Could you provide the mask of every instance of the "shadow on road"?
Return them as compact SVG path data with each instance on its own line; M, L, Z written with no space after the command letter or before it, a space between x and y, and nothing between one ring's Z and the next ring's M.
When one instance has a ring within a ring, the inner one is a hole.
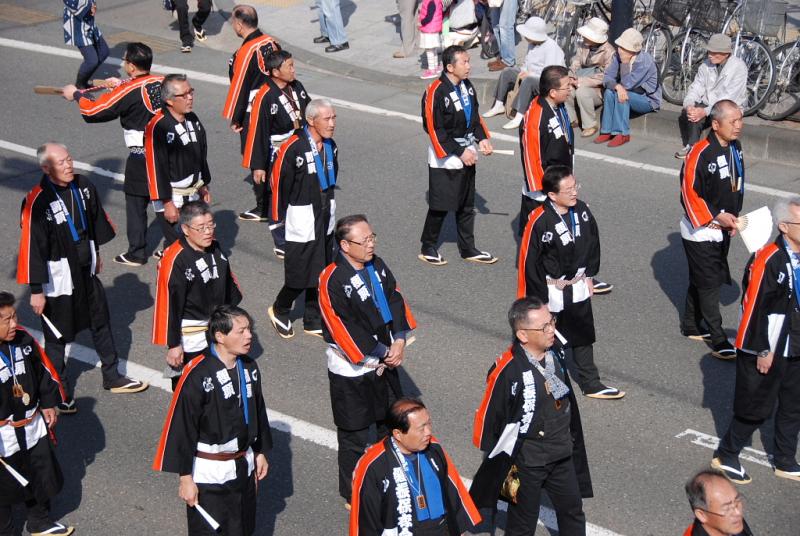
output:
M286 507L286 499L294 494L293 481L292 454L290 446L292 438L290 434L272 429L273 448L268 456L269 460L269 472L267 478L259 484L259 491L257 501L256 536L272 536L275 532L276 519Z

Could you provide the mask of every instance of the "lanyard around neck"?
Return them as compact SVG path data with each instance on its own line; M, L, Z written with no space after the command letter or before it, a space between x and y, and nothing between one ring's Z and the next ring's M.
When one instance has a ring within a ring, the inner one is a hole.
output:
M14 358L16 354L15 349L9 342L8 345L10 357L0 350L0 357L11 373L15 383L17 383L15 370L14 363Z
M797 303L797 306L800 307L800 288L798 288L798 283L800 280L800 264L797 268L792 261L791 256L795 254L784 237L783 240L785 248L790 258L790 265L792 281L792 285Z
M66 205L48 176L47 182L60 204L64 213L74 242L79 242L80 238L72 216L66 206ZM87 222L83 204L83 199L74 183L70 183L69 186L73 200L77 204L83 230L88 232Z
M371 261L365 264L365 268L369 281L369 289L374 303L381 315L384 324L389 324L394 320L383 288L374 267L374 263ZM360 273L358 277L362 277Z
M335 171L333 163L333 157L332 142L328 139L323 139L323 149L325 157L325 162L323 163L319 152L316 147L316 143L311 135L307 125L304 129L307 136L315 164L316 171L321 189L324 191L335 185L336 181Z
M466 119L467 128L469 128L471 123L471 113L472 105L470 97L465 85L463 93L461 89L462 82L458 84L454 84L454 88L458 96L462 103Z
M240 398L244 416L245 424L249 426L249 405L247 397L246 380L241 358L237 357L236 360L236 367L239 380ZM209 348L212 354L221 362L225 365L221 358L219 356L215 348L215 344L211 344Z

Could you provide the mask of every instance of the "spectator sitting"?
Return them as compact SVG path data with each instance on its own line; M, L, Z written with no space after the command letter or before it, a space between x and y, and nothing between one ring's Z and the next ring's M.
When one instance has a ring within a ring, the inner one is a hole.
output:
M529 43L523 69L508 67L501 72L495 92L495 102L492 108L482 115L486 118L495 116L505 112L505 99L515 84L518 77L522 79L517 97L513 107L516 111L516 115L501 128L506 129L516 129L520 124L534 96L538 94L540 76L545 67L552 65L564 65L564 53L555 41L547 35L547 25L541 17L531 17L523 25L517 25L517 30Z
M707 469L699 472L688 481L685 486L686 495L695 516L693 523L684 531L684 536L753 536L751 530L744 519L744 499L738 492L735 486L726 478L724 474L714 469Z
M589 20L587 24L577 29L577 33L583 38L583 42L578 49L570 64L570 72L571 82L575 90L566 103L571 122L575 122L577 118L575 106L579 108L582 130L582 137L590 137L598 131L596 108L602 105L603 99L602 91L604 74L615 54L615 50L608 40L608 24L600 18L594 17Z
M593 143L604 143L610 141L608 147L618 147L630 141L630 116L631 112L641 115L658 110L661 104L662 89L658 79L657 67L652 57L646 52L642 51L643 38L640 32L633 28L629 28L614 42L617 46L617 53L606 70L603 84L605 88L600 134Z
M708 57L700 66L683 100L683 109L679 118L679 125L681 134L682 148L674 154L676 158L685 158L691 148L700 138L703 130L710 127L711 121L709 115L712 106L718 101L728 99L744 108L747 101L747 88L748 68L744 61L732 55L731 40L726 34L714 34L709 40L707 48Z

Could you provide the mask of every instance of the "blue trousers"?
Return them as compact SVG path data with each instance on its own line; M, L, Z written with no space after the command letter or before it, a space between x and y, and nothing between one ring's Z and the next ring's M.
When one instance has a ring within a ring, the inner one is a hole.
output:
M84 89L89 87L89 80L96 70L105 60L109 54L109 49L105 39L101 36L91 45L77 47L83 56L83 61L79 68L75 85L80 89Z
M340 0L316 0L316 4L318 8L318 12L321 35L328 37L332 45L340 45L348 41L345 31L341 11Z
M604 134L615 134L630 135L630 116L631 112L638 114L645 114L653 111L652 105L646 96L628 91L628 101L621 103L618 100L616 91L609 89L604 89L603 108L600 132Z
M494 8L492 15L492 29L499 46L501 60L509 67L515 66L516 62L516 44L515 27L518 8L518 2L513 0L504 1L500 8Z

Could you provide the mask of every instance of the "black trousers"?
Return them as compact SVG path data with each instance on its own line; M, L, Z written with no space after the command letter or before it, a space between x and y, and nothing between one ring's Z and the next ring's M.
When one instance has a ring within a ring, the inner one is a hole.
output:
M146 262L147 257L146 252L147 208L150 203L149 197L126 194L125 193L126 215L126 223L127 221L126 233L129 246L126 255L131 260Z
M364 453L367 447L373 443L370 439L371 427L357 430L346 430L337 427L337 433L338 451L337 456L339 471L339 493L349 504L351 501L353 472L358 461ZM383 421L378 421L376 425L376 441L380 441L388 435L388 431Z
M194 41L194 37L193 33L189 27L188 9L188 0L174 0L174 5L177 12L180 37L182 45L187 45L192 46ZM210 13L212 5L211 0L197 0L198 10L192 19L192 26L197 29L200 30L208 17Z
M40 532L45 530L51 526L51 522L49 516L49 504L39 504L35 499L30 499L25 501L25 506L27 510L27 527L28 532ZM2 505L0 508L0 536L12 536L17 534L14 530L13 524L12 505Z
M164 248L168 247L182 236L180 229L179 223L171 223L165 218L163 210L162 212L156 212L156 218L162 231L164 238Z
M594 361L592 344L583 346L577 346L571 347L572 361L575 372L575 380L578 384L583 392L594 392L602 386L599 375L599 371Z
M719 307L720 295L720 287L699 288L690 282L686 297L684 314L681 323L681 329L687 333L698 331L702 332L701 320L705 321L711 335L711 344L719 344L728 340L722 326L722 318Z
M689 120L685 108L682 110L678 120L681 137L682 145L693 145L699 141L703 130L711 126L711 119L707 116L702 120L698 122L693 122Z
M756 431L767 419L750 419L739 415L748 413L744 408L738 408L739 404L757 404L771 412L777 402L774 430L774 462L777 468L789 468L795 464L800 430L800 356L787 359L776 356L767 375L760 375L756 369L756 356L738 350L737 355L737 393L745 394L741 388L740 381L746 381L751 384L758 382L747 390L749 395L746 400L737 400L732 421L728 430L721 440L716 454L725 462L731 463L738 458L740 452L750 441ZM752 370L742 373L744 366ZM743 374L751 377L739 379Z
M543 203L525 195L521 195L521 206L518 227L518 236L522 237L531 212L543 204Z
M319 329L321 326L321 316L318 299L318 289L314 288L300 289L288 287L284 285L279 292L273 305L274 311L277 315L285 316L290 314L293 307L294 303L301 294L305 291L305 308L303 316L303 320L305 328L310 329Z
M468 206L455 211L455 215L457 230L457 242L459 251L462 257L467 257L476 253L476 248L474 244L474 233L475 211L474 207ZM438 244L440 231L448 212L438 210L428 209L427 214L422 233L421 240L423 250L428 249L436 249Z
M542 489L546 491L555 509L560 536L586 536L586 521L582 506L582 500L572 458L568 457L556 462L536 467L518 465L520 484L517 497L517 504L509 504L505 536L530 536L535 533L539 516Z

